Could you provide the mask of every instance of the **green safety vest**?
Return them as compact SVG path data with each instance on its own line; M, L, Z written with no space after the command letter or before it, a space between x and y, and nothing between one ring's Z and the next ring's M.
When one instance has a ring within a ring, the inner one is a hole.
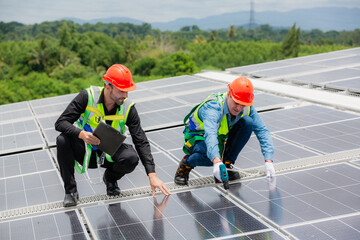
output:
M104 107L102 103L98 103L103 87L92 86L86 89L88 94L88 101L87 106L85 112L81 114L80 118L76 122L77 126L81 129L89 132L93 132L95 128L96 128L100 121L112 120L111 126L120 131L123 135L126 131L125 126L130 108L134 105L134 103L126 99L122 105L118 108L115 115L105 115L104 111ZM77 160L75 162L75 167L76 171L80 174L84 173L88 167L93 147L91 144L85 144L85 153L83 161L83 165L81 169ZM113 162L110 155L106 154L106 159L111 162ZM97 154L96 156L97 160L98 158Z
M199 118L199 109L206 103L210 101L214 101L218 103L221 108L221 111L223 116L218 128L218 132L219 152L221 157L225 146L229 131L232 127L229 127L227 118L224 112L224 106L226 93L221 94L211 94L202 102L194 107L190 112L184 119L185 130L184 131L184 143L183 150L185 154L190 154L189 149L194 145L196 141L205 140L204 135L205 134L203 121ZM242 111L241 117L248 116L250 115L250 105ZM191 120L192 129L190 132L189 128Z

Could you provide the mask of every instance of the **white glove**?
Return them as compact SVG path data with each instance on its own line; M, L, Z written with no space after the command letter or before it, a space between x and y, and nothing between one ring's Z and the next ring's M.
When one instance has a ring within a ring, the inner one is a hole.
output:
M215 178L221 182L222 182L220 170L220 165L224 164L223 163L219 161L218 163L217 161L217 163L213 165L213 174Z
M267 177L271 177L275 176L275 170L272 162L271 162L267 160L265 163L266 173Z

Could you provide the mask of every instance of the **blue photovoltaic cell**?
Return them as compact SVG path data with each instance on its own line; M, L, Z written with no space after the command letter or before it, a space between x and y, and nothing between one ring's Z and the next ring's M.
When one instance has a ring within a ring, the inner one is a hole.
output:
M360 70L355 69L351 68L346 68L348 69L344 69L330 70L317 73L313 73L296 77L292 77L292 79L299 80L304 81L302 82L321 83L331 83L332 81L345 79L354 77L358 77L360 74Z
M25 105L24 103L25 108L17 110L15 106L15 110L4 112L0 112L0 123L8 122L12 122L27 119L33 119L34 117L34 116L31 111L27 104Z
M234 73L241 73L239 74L246 73L252 73L255 71L264 70L282 67L291 65L291 63L289 64L288 62L284 61L273 61L275 62L271 62L256 64L239 67L232 68L226 69Z
M155 112L139 113L140 118L141 120L141 124L144 130L151 130L159 128L170 127L176 126L181 124L183 121L183 117L191 110L191 106L184 106L182 107L173 108L169 109L166 109Z
M291 224L302 223L309 221L325 219L359 212L360 207L359 196L360 192L355 192L351 189L360 187L360 176L357 169L346 164L337 164L331 166L313 169L281 175L271 179L267 178L247 181L230 185L230 192L250 206L258 212L281 226Z
M35 151L24 153L5 156L0 157L0 179L8 177L12 177L20 175L38 172L50 170L54 170L55 168L52 160L49 154L48 150L41 150L39 151Z
M331 82L327 84L326 83L326 87L337 87L345 89L357 90L360 91L360 77L356 78L355 78L347 80L337 81Z
M53 97L46 98L34 100L29 101L29 102L33 108L43 107L47 105L49 106L49 110L51 110L51 105L56 105L60 103L63 104L67 102L68 103L78 94L76 93L77 94L72 94L64 95Z
M319 106L315 105L311 105L307 106L293 108L261 113L260 115L270 132L275 133L281 131L292 129L308 127L314 125L329 123L342 120L359 118L360 115L353 114L329 108Z
M174 77L161 79L154 81L150 81L138 83L135 85L140 86L143 88L147 88L152 89L159 87L169 86L174 85L181 83L193 82L196 81L201 80L203 79L192 76L187 75L183 75L183 76Z
M329 220L315 223L311 224L307 224L295 227L285 229L296 237L300 239L322 239L320 238L327 239L360 239L360 230L359 226L360 219L360 215L356 216L346 217L334 220Z
M165 98L161 99L157 99L140 102L136 103L136 108L138 112L144 114L142 113L157 111L163 109L167 109L184 106L184 103L174 100L176 99L168 98Z
M21 240L25 239L29 240L48 239L70 239L83 240L90 239L85 232L84 228L81 224L78 216L76 212L73 210L54 214L50 214L17 220L6 222L0 222L0 235L1 239Z
M22 133L14 135L2 136L0 136L0 155L3 154L13 153L26 150L37 149L45 147L45 143L40 133L40 131L34 131L32 132Z
M267 77L275 77L287 75L293 75L297 73L301 73L302 74L305 72L311 72L317 70L322 67L316 66L299 64L295 64L297 65L286 66L278 68L270 69L266 70L254 71L252 74L256 76Z
M202 239L228 236L235 234L250 232L264 229L268 229L265 225L243 210L235 205L222 195L211 188L205 188L186 192L173 194L167 197L162 196L158 196L154 198L145 198L107 205L84 208L84 212L90 223L90 227L99 239L108 239L112 236L117 236L117 238L136 239Z
M357 55L353 56L347 56L339 58L334 59L330 59L313 63L320 66L331 67L339 67L341 66L346 67L356 65L360 65L360 55Z
M63 185L59 177L58 172L54 170L36 173L0 179L0 211L42 204L58 201L62 201L64 194Z
M360 118L356 119L326 124L324 125L292 130L276 133L277 135L301 145L307 146L309 148L326 153L331 153L360 148Z

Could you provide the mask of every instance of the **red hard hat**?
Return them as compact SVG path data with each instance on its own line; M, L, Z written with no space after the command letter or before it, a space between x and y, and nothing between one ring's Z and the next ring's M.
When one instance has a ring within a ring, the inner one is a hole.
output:
M245 77L240 77L236 79L231 82L233 83L228 84L228 87L231 95L235 102L239 104L247 106L251 106L253 104L254 96L253 90L253 86L250 80Z
M103 77L103 80L105 80L109 82L122 91L128 92L136 89L136 86L133 81L131 73L129 69L123 65L119 64L115 64L110 67L109 68Z

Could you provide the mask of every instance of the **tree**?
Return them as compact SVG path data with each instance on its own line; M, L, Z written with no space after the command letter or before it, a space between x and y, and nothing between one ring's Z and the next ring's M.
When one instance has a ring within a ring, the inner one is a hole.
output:
M134 74L137 74L143 76L150 76L151 72L151 70L155 67L156 63L156 60L152 58L146 57L145 58L141 58L141 59L135 62L134 67Z
M214 30L212 30L210 34L210 41L214 41L217 40L217 32Z
M236 35L234 27L234 25L231 25L227 32L227 35L232 41Z
M297 28L296 30L296 23L294 23L294 24L289 31L284 40L282 46L282 54L286 57L297 57L299 53L300 45L300 28Z
M192 58L189 55L182 52L178 52L169 55L161 60L152 71L152 74L156 75L167 76L176 76L188 74L193 74L196 70L196 65Z

